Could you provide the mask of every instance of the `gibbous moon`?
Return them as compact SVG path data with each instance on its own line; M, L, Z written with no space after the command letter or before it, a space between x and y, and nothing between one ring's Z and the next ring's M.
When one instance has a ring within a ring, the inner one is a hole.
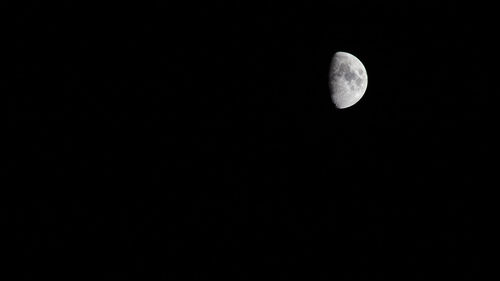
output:
M361 99L365 92L367 87L367 76L366 69L358 58L346 52L336 52L333 57L331 62L329 79L331 95L332 100L336 107L340 109L346 108L351 106L358 102Z

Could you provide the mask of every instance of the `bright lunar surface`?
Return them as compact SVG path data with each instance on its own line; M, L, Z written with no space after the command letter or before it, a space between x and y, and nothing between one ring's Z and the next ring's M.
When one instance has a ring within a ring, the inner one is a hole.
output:
M332 100L336 107L341 109L349 107L353 105L359 101L365 93L367 86L367 74L363 65L359 59L349 53L343 52L336 52L333 57L330 68L330 88Z

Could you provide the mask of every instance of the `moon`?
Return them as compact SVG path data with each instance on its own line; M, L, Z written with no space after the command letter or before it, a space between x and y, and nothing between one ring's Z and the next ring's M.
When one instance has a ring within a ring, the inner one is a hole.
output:
M336 52L333 57L331 62L329 78L331 97L333 102L337 108L342 109L349 107L357 103L361 99L365 92L367 87L367 72L360 60L351 54L344 52Z

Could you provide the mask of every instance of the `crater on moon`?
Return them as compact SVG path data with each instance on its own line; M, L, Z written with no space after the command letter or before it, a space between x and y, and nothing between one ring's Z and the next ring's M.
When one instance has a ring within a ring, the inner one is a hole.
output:
M357 86L361 86L362 83L362 79L359 77L357 77L355 81L357 85Z

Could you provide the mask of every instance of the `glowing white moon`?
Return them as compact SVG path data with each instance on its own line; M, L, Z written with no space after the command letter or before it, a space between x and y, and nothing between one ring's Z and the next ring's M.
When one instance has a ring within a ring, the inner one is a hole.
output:
M349 107L353 105L359 101L365 93L367 86L367 76L366 69L358 58L346 52L336 52L333 57L330 68L330 88L332 100L336 107L341 109Z

